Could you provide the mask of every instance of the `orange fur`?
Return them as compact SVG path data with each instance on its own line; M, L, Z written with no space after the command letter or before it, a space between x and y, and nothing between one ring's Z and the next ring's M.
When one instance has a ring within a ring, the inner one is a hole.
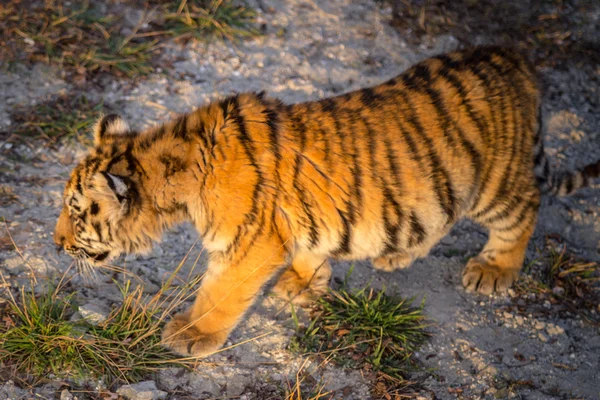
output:
M72 254L95 264L123 253L146 250L169 225L191 219L199 232L211 258L194 306L168 323L163 334L164 344L181 354L201 356L217 351L254 300L259 290L288 264L274 291L303 303L325 292L331 275L328 257L347 259L373 258L375 267L389 271L407 266L416 258L425 256L434 244L462 217L468 217L490 229L490 240L481 253L467 264L462 278L466 289L486 293L506 290L518 276L537 215L539 191L534 168L540 164L539 95L532 68L519 56L504 49L489 48L453 53L426 60L397 77L378 86L319 101L288 105L260 94L241 94L205 106L156 128L137 134L115 115L103 118L95 128L96 145L75 170L65 189L65 205L57 225L55 241Z

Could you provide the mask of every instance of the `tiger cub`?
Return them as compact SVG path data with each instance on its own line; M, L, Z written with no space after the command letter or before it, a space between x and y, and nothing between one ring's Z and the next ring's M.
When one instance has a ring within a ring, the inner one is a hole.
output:
M468 261L461 278L466 290L487 294L506 291L519 275L529 238L534 230L541 190L561 195L570 193L600 174L600 161L576 173L559 175L551 172L544 153L540 129L540 96L532 66L517 54L502 48L480 48L437 56L417 64L399 76L377 86L318 101L287 105L262 93L239 94L208 105L140 134L117 115L104 116L95 126L95 145L74 170L64 192L64 205L56 227L55 242L73 256L93 265L104 263L123 253L146 251L168 226L188 220L194 223L210 256L208 268L192 308L172 318L163 331L163 345L183 355L204 356L218 350L266 283L282 270L273 291L302 304L326 292L331 274L328 258L371 259L375 268L387 271L408 267L415 258L424 257L460 218L467 217L489 229L489 240L480 254Z

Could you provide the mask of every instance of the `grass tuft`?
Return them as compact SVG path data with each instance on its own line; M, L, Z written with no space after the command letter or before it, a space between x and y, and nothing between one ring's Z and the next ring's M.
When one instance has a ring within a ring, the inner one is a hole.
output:
M224 0L192 1L182 0L175 11L172 6L167 8L163 15L164 21L164 28L171 36L184 40L193 38L202 41L213 38L226 39L233 41L237 38L247 38L259 34L253 26L256 15L254 10L231 0Z
M44 139L50 145L61 139L72 140L84 144L90 144L90 133L91 127L102 113L103 103L92 104L85 96L62 96L32 108L18 108L13 111L11 116L15 126L13 133L16 137L24 137Z
M257 31L253 27L256 15L253 10L231 0L190 1L186 0L154 3L149 0L143 2L144 8L135 27L123 17L128 11L136 12L132 4L113 2L100 6L94 2L80 2L28 0L26 5L14 0L0 4L0 44L5 50L0 58L9 64L19 61L40 61L65 67L77 77L76 82L85 82L87 76L100 72L131 78L145 75L155 70L152 61L166 40L173 38L205 40L215 38L232 40L256 35Z
M51 375L61 378L101 378L110 385L116 381L131 382L141 380L157 369L169 366L192 366L197 362L191 359L178 359L160 345L160 335L162 322L173 309L193 294L192 287L199 282L195 279L173 291L164 286L159 293L153 296L144 295L141 286L132 289L129 281L121 288L123 300L100 325L94 326L84 320L72 321L71 317L77 309L73 294L62 295L58 287L38 297L32 291L21 290L19 301L10 294L9 299L10 310L3 318L4 323L0 328L0 365L5 373L10 371L10 379L16 379L24 375L40 380Z
M413 299L405 299L368 288L354 291L342 289L328 294L318 301L317 305L312 312L310 325L302 327L298 324L298 333L289 346L295 352L317 355L344 367L362 370L374 374L377 380L382 380L396 387L407 384L406 375L415 365L411 358L413 352L419 348L429 335L426 331L427 321L423 313L424 302L417 306L413 306Z

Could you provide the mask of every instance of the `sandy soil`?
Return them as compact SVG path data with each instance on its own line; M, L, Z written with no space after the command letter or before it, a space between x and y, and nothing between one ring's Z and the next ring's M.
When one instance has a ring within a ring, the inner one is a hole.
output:
M227 43L168 45L161 57L163 70L137 82L106 77L85 88L91 100L102 100L108 109L117 110L139 129L232 92L263 90L288 102L316 99L385 81L420 59L467 44L463 35L441 24L433 33L419 32L417 39L404 24L398 31L389 24L399 16L389 5L365 1L335 0L257 0L253 4L266 28L265 35L233 46ZM420 382L418 396L425 398L520 398L537 399L600 398L600 331L598 325L600 309L588 310L592 318L584 319L576 312L552 312L559 306L538 295L517 289L506 296L488 298L466 294L459 283L465 257L475 254L485 242L486 232L466 221L458 225L426 258L416 262L410 269L387 274L374 271L366 261L357 263L349 286L384 286L405 296L426 297L426 313L435 321L432 338L416 356L430 372L418 372L411 378ZM52 279L69 267L70 259L55 253L51 237L60 207L63 184L84 147L75 143L48 149L39 143L20 144L5 140L12 128L11 111L17 106L35 106L59 95L81 91L56 68L38 63L0 70L0 131L6 132L0 139L0 214L27 262L8 244L4 227L0 233L0 270L14 287L27 282L31 267L38 277ZM213 356L194 373L169 369L158 374L155 384L172 398L281 398L282 389L292 382L304 360L286 350L294 330L290 315L277 300L264 295L230 339L231 344L267 333L261 338ZM553 63L540 62L539 73L545 88L544 105L547 151L558 168L572 168L600 158L600 68L592 57L560 57ZM527 260L536 259L535 246L543 248L545 234L557 235L576 256L600 262L600 184L565 199L544 199L537 229ZM163 243L147 256L129 258L121 264L140 278L149 294L156 291L166 275L176 266L198 237L190 226L182 226L167 234ZM322 379L335 398L370 399L370 383L357 371L347 371L330 365L320 368L310 361L305 368L317 381ZM600 3L570 2L573 23L563 22L574 32L585 32L589 41L598 44L600 21ZM87 287L75 278L80 303L97 302L110 306L120 295L110 276L103 279L99 287ZM59 381L24 390L10 382L0 385L0 398L32 397L56 398L67 385ZM469 36L469 43L490 43L493 33L478 29ZM343 278L350 264L334 261L334 278Z

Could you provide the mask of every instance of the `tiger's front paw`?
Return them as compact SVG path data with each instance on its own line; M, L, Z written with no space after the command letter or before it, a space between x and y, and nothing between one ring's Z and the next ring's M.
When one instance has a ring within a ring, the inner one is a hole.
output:
M189 316L185 313L175 315L171 321L166 324L162 334L162 338L161 342L163 346L183 356L204 357L212 354L218 351L224 344L228 336L226 332L220 332L208 334L200 332L196 327L190 324Z
M500 293L506 292L519 277L520 268L503 268L491 264L479 256L470 259L463 271L462 284L468 292L477 292L485 295L489 295L495 292Z

